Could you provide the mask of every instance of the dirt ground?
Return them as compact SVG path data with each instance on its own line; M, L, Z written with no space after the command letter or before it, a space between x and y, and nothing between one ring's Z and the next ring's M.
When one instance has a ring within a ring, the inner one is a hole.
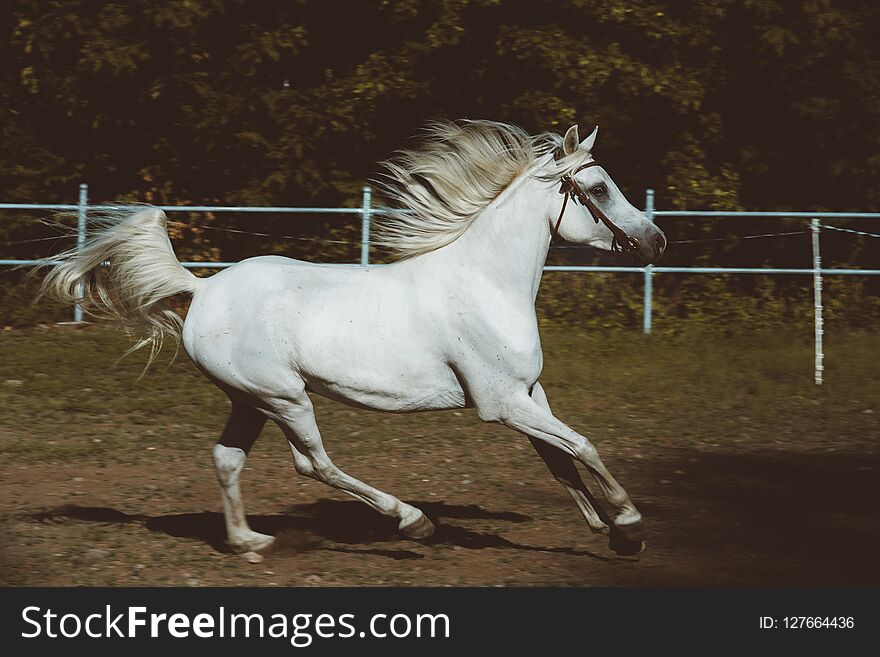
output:
M546 363L543 381L558 416L593 439L610 470L627 489L646 519L647 551L635 558L615 557L602 536L591 535L569 496L551 477L524 438L503 427L483 424L469 411L399 416L367 412L316 399L318 418L330 454L343 469L422 508L439 527L435 536L423 542L402 538L392 522L346 496L296 474L279 430L268 426L251 455L242 487L253 528L279 536L276 546L255 564L227 552L210 449L225 420L226 399L196 372L185 356L137 381L142 361L135 356L116 363L125 343L106 327L50 327L0 332L0 583L7 585L302 585L880 586L876 547L880 542L880 339L874 334L842 334L829 340L825 387L812 385L810 343L797 336L765 337L598 335L550 328L544 331Z

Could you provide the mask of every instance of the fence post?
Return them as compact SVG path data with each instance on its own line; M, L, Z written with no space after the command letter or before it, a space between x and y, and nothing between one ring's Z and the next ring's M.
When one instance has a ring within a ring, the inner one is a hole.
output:
M360 262L361 266L367 266L369 262L370 230L371 204L371 187L365 186L363 189L362 214L362 229L361 252L361 258Z
M643 334L651 334L652 318L653 274L653 266L649 264L644 267L644 295L643 318ZM646 202L645 211L648 221L653 223L654 219L654 190L649 188L646 192Z
M88 184L82 182L79 187L79 193L77 213L77 251L82 250L86 241L87 227ZM74 322L83 322L83 309L81 303L76 303L74 307ZM78 284L77 289L77 297L82 299L84 292L84 288L82 284Z
M822 298L822 279L820 245L820 223L818 218L811 218L813 262L814 309L815 329L815 385L822 385L824 366L823 342L824 328Z

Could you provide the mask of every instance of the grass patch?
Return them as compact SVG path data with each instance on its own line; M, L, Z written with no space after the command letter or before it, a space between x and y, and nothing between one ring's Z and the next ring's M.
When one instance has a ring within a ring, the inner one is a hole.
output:
M809 336L796 334L720 336L702 332L671 336L645 336L636 332L567 331L557 327L544 328L545 369L542 380L558 416L583 431L591 434L626 436L629 442L658 441L671 446L698 442L762 442L790 442L803 436L805 446L826 446L840 440L877 441L880 412L880 336L868 332L833 333L826 346L826 385L815 386L812 379L813 346ZM144 358L137 354L119 360L128 345L126 338L105 324L79 328L61 326L5 331L0 338L0 403L5 410L0 421L0 450L23 460L131 459L154 449L191 449L194 441L209 445L224 423L228 407L226 397L207 381L182 352L175 362L159 364L139 380ZM401 416L361 411L317 398L317 414L330 447L345 439L366 446L372 438L402 434L416 438L448 430L448 413L429 413ZM461 421L479 437L493 435L494 430L478 422L469 411ZM400 457L426 447L418 441L399 445Z

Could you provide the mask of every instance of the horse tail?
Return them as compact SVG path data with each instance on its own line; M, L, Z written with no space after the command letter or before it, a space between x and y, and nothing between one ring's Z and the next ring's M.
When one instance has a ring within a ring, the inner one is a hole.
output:
M110 212L89 218L90 235L82 248L69 250L48 260L43 266L51 268L43 280L38 297L48 296L66 303L79 303L91 316L121 320L127 331L135 335L136 341L128 353L149 346L148 368L159 352L165 339L170 337L179 345L184 320L166 304L168 299L180 294L193 294L202 282L180 264L175 255L166 228L167 217L161 209L150 207L136 207Z

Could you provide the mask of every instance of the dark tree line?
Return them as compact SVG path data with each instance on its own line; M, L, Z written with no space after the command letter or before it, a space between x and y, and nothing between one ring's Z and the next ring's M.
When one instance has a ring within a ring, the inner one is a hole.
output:
M561 129L573 122L603 125L601 153L633 185L657 187L664 206L795 208L861 208L877 206L880 154L880 6L869 0L834 1L712 0L693 2L578 0L520 2L497 0L306 1L158 0L111 3L77 0L38 3L8 0L0 7L0 104L0 185L8 199L68 198L76 183L87 178L101 198L148 194L161 201L292 202L337 201L356 190L381 158L432 117L487 117L519 123L530 130Z
M159 203L290 204L358 204L361 185L376 172L376 163L400 146L427 120L439 117L491 118L516 123L533 132L564 129L572 123L601 126L597 153L638 206L646 186L657 189L657 207L703 209L877 210L880 203L880 4L871 0L568 0L523 2L515 0L135 0L127 2L7 0L0 4L0 188L4 201L70 202L80 181L89 181L93 200L129 199ZM680 222L671 230L679 236L715 237L750 230L721 222ZM743 261L742 246L712 243L680 258ZM830 258L865 265L871 251L846 241L829 243ZM772 241L748 246L750 262L774 259L784 265L787 244ZM192 249L214 247L235 258L237 246L204 239ZM24 229L13 220L0 227L0 238Z

